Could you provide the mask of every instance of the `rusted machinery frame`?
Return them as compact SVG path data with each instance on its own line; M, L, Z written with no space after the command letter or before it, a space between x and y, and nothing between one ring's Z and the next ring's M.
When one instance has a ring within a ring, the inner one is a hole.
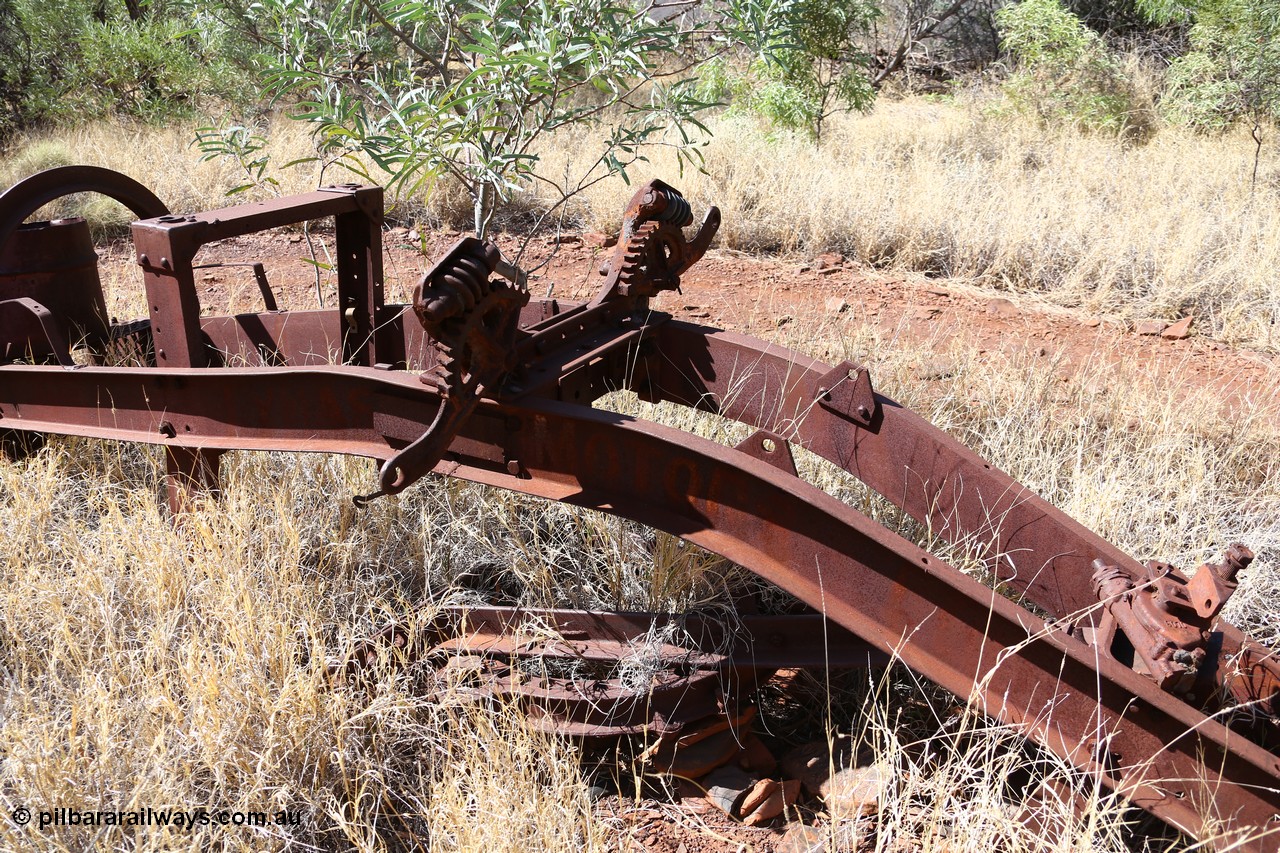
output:
M677 402L777 433L848 471L947 542L966 545L987 557L990 569L1003 585L1059 620L1078 637L1080 626L1092 624L1102 615L1091 582L1095 558L1128 569L1138 578L1145 573L1138 561L1087 528L917 414L883 395L876 394L875 418L867 425L820 403L819 388L832 366L742 334L673 320L659 327L647 375L633 383L635 389L653 399ZM1258 648L1226 620L1217 623L1226 656L1234 656L1243 648Z
M658 188L632 203L665 218L632 229L598 298L582 306L532 300L521 311L513 368L469 406L444 456L428 455L437 473L613 513L662 529L739 563L792 594L842 628L977 705L1172 824L1200 837L1220 828L1249 836L1242 849L1274 849L1280 830L1280 763L1276 755L1089 644L1104 609L1094 593L1093 560L1140 578L1138 563L874 388L866 371L852 364L826 365L748 337L675 321L648 309L647 298L678 279L672 270L647 280L644 264L661 265L667 246L680 269L697 258L719 219L714 209L695 242L683 244L677 230L689 217L688 205ZM149 321L116 330L156 356L157 368L0 365L0 427L150 443L167 448L171 504L180 509L189 491L217 489L219 456L229 449L337 452L395 462L425 439L447 393L426 376L437 364L437 347L403 305L384 305L380 248L381 190L349 185L287 199L134 223L134 239L151 309ZM333 310L202 317L192 269L197 251L208 241L324 216L336 218L340 304ZM809 449L855 475L948 541L975 546L1007 588L1050 615L1051 624L797 477L789 443ZM587 404L620 387L754 424L761 431L734 449ZM1219 625L1215 637L1228 661L1268 655L1230 625Z
M974 696L987 714L1012 725L1172 824L1198 836L1211 824L1261 828L1280 835L1277 757L1115 663L816 488L741 452L633 418L558 401L528 398L516 402L485 405L465 427L438 473L621 515L672 533L745 566L869 642L961 696ZM4 367L0 369L2 424L107 438L218 448L341 452L382 458L431 416L438 400L412 375L361 368L164 369ZM163 418L178 428L171 438L156 427ZM315 399L316 406L300 413L297 399Z

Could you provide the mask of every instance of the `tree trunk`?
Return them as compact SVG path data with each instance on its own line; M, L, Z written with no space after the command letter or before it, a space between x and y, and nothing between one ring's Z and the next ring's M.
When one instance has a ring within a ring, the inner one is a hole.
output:
M476 191L473 195L474 209L474 229L476 237L485 240L492 215L495 199L495 190L490 182L482 182L478 186Z

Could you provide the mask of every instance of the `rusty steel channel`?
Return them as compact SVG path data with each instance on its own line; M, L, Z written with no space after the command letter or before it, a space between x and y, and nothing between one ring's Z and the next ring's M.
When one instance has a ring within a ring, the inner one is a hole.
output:
M1240 545L1189 578L1173 566L1134 560L873 386L868 370L852 363L825 364L747 336L670 319L647 306L704 253L720 221L714 207L692 239L683 236L693 211L676 190L655 180L635 194L597 297L581 304L531 299L522 275L487 242L462 239L423 276L410 305L386 305L382 289L380 189L350 186L189 216L153 216L132 226L150 306L149 316L87 341L94 364L73 367L64 328L97 310L90 284L72 306L39 304L44 291L0 278L0 342L47 363L0 365L0 431L79 435L167 447L171 506L180 513L190 492L217 490L219 457L226 449L335 452L379 459L381 471L360 503L397 493L433 472L634 519L720 554L794 595L810 608L837 628L843 657L893 656L1181 830L1201 838L1222 830L1242 837L1240 850L1274 850L1280 837L1280 766L1274 733L1280 708L1280 668L1274 655L1218 616L1253 555ZM192 267L198 249L210 241L323 216L335 218L340 304L328 311L285 312L269 310L230 317L202 317ZM791 447L810 450L858 478L946 541L979 555L1001 586L998 593L798 477ZM733 449L589 404L619 388L720 415L758 430ZM530 705L583 733L613 736L651 722L627 711L616 690L603 713L562 685ZM831 651L780 628L788 648L751 644L763 666L743 664L750 650L733 641L693 669L719 673L829 664ZM578 656L607 655L644 620L548 611L541 618L584 634ZM57 189L56 175L0 195L0 251L21 251L13 214ZM511 657L514 614L490 609L472 616L485 626L470 644L439 635L433 647L465 651L476 643ZM147 367L103 367L98 353L113 346L153 355ZM85 175L77 172L65 181L83 189ZM389 628L383 646L405 640Z

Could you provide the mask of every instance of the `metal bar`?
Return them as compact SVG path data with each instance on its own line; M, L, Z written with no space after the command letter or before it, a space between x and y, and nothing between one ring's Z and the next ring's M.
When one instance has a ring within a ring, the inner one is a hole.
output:
M381 189L377 188L376 207L369 204L335 217L338 296L343 322L343 353L345 363L372 366L380 364L392 365L390 352L393 348L383 322L384 290L381 245L382 206Z
M647 362L648 371L633 386L647 397L678 402L776 432L848 471L950 543L971 546L985 554L1000 581L1055 617L1093 628L1101 615L1092 586L1092 562L1099 558L1143 578L1145 571L1137 561L1069 516L941 430L886 396L876 394L877 412L869 426L817 404L819 387L830 366L780 347L738 334L673 320L656 331L658 345ZM1227 655L1251 645L1237 627L1219 621Z
M645 639L654 630L676 625L678 641L704 653L724 655L728 664L741 669L772 670L787 667L813 669L837 669L889 664L890 656L817 613L777 615L745 614L727 622L707 615L617 611L607 612L574 610L504 607L456 607L442 609L451 619L464 621L470 632L502 635L515 633L523 626L533 625L546 628L567 639L611 640L625 642Z
M21 181L0 194L0 249L6 245L11 235L25 219L46 203L73 193L92 192L103 194L123 204L139 217L156 217L169 213L166 205L147 188L131 178L108 169L92 166L64 166L44 170Z

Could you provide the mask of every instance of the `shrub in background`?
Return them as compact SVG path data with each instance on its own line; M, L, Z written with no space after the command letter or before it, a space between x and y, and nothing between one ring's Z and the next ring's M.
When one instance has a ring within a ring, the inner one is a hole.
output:
M222 31L197 20L197 10L177 5L130 2L117 4L87 0L0 0L0 123L0 130L11 131L38 124L70 123L112 116L128 116L150 122L194 115L202 102L223 98L245 98L245 75L224 58L235 53L227 48Z
M1253 124L1257 135L1261 121L1280 119L1280 0L1201 0L1184 5L1162 0L1142 0L1140 7L1159 23L1190 21L1190 49L1173 62L1169 70L1169 87L1161 106L1167 117L1176 122L1209 129L1223 129L1241 120Z
M864 47L880 10L876 4L865 0L799 0L786 6L782 19L782 38L788 46L750 62L735 61L733 57L720 57L705 69L699 91L707 98L729 103L731 111L760 115L776 128L803 132L818 140L825 120L835 113L868 109L876 98L870 68L872 57Z
M707 134L697 115L710 104L696 96L694 72L711 54L741 42L767 52L774 43L779 4L771 0L739 0L707 7L699 17L659 19L648 10L613 0L467 0L376 0L341 0L322 9L304 0L259 0L241 22L266 36L261 71L269 93L295 103L292 116L313 124L323 157L333 157L365 179L369 159L386 173L389 187L410 190L445 175L464 186L473 203L475 233L484 236L498 207L535 184L556 199L544 216L593 183L644 159L648 145L674 147L683 163L697 160L695 136ZM585 172L571 175L540 169L539 144L552 133L592 124L604 126L606 136Z
M996 12L1004 49L1010 54L1015 66L1002 88L1014 110L1032 115L1046 125L1071 125L1087 130L1106 132L1137 140L1146 140L1156 129L1149 106L1121 62L1110 52L1102 38L1087 27L1058 0L1026 0Z

